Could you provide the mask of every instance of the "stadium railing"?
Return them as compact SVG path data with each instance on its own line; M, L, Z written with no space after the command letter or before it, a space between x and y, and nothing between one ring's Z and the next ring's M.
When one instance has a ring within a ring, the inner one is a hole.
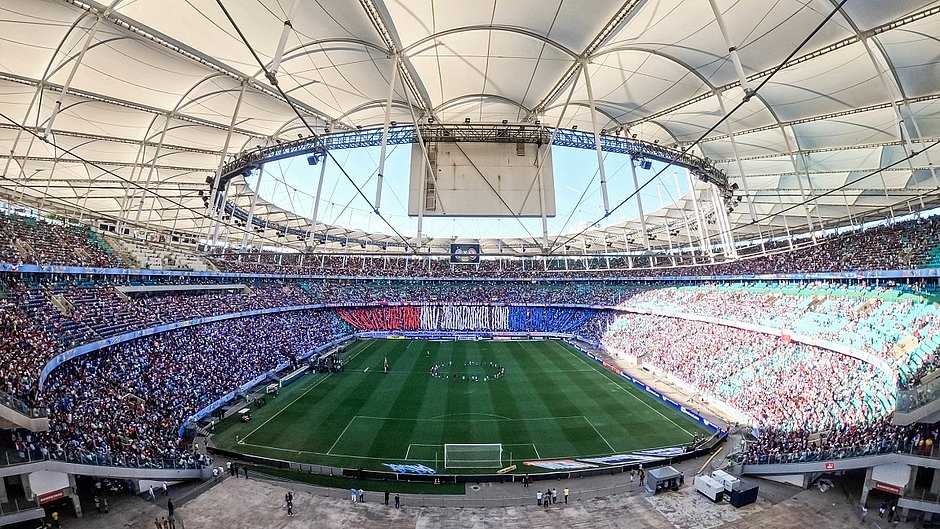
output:
M940 376L912 388L899 390L897 396L896 411L903 413L912 411L940 398Z
M44 418L48 417L48 409L44 407L36 407L32 406L25 401L0 390L0 405L7 407L30 418Z
M205 466L196 462L191 463L168 459L155 460L130 456L111 456L89 452L75 451L68 452L63 456L44 455L38 451L25 450L21 451L6 449L0 457L0 467L47 461L53 461L76 464L141 469L158 469L191 470L201 469Z
M753 458L747 459L743 453L737 455L738 462L749 465L784 464L818 462L886 454L903 454L929 458L937 458L937 448L932 449L929 453L925 453L921 447L916 445L911 439L901 441L885 441L882 445L872 446L835 447L816 451L803 451L764 455Z

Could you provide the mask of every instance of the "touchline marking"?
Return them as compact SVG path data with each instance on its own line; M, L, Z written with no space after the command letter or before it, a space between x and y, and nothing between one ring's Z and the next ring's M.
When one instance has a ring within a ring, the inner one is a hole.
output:
M528 418L515 418L479 419L472 422L494 422L517 421L551 421L577 419L583 419L584 415L577 415L573 416L556 416ZM447 418L440 418L445 416L439 416L432 418L391 417L357 415L356 418L370 420L406 421L423 422L448 422Z
M613 447L607 440L599 431L590 419L584 416L584 420L591 426L599 437L604 441L607 446L612 452L617 451Z
M648 403L644 401L631 392L627 390L620 384L616 384L619 389L644 405L668 421L691 437L694 437L694 434L681 426L673 420L654 408ZM570 353L576 356L584 362L589 363L594 370L605 375L610 371L602 371L598 368L581 354L570 350Z
M257 448L291 453L292 454L307 454L319 456L325 456L337 458L345 458L378 461L396 461L397 457L384 457L368 456L345 454L327 454L322 452L299 450L273 446L248 443L240 443L245 446ZM551 459L582 459L615 455L618 453L583 454L558 456L555 456ZM502 446L532 446L535 452L537 459L542 459L534 443L518 443L514 444L505 444ZM631 453L658 449L656 448L643 448L620 453ZM427 462L434 462L434 460L428 459L410 459L410 461ZM657 448L669 448L682 445L668 445ZM427 445L430 446L444 446L442 445Z
M304 397L323 382L331 377L335 373L330 373L318 381L292 401L279 410L273 415L259 425L240 440L238 444L248 444L244 442L248 438L299 400ZM370 341L363 347L356 352L348 361L350 361L358 356L376 342L374 341Z
M330 455L332 451L346 432L351 425L359 416L354 416L347 424L343 431L339 435L326 453L328 455Z

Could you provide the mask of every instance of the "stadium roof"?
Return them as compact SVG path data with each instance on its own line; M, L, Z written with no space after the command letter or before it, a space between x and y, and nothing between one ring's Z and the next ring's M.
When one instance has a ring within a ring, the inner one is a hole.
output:
M423 0L224 0L237 28L269 69L283 34L287 43L275 77L291 103L281 97L215 0L116 0L109 4L75 0L0 0L0 150L4 171L0 189L8 199L47 209L207 235L209 183L225 157L309 133L294 107L317 132L383 126L390 75L397 61L399 81L392 96L391 119L401 124L434 117L438 122L534 122L592 130L590 100L580 68L587 68L599 118L597 127L684 148L705 134L690 152L709 158L748 194L728 218L738 240L853 221L891 206L903 212L932 203L938 179L929 169L940 148L905 159L940 136L940 2L909 0L835 0L501 0L462 2ZM695 214L691 193L643 217L659 248L685 237ZM227 196L236 205L281 226L309 228L308 217L254 197L240 177ZM642 226L638 219L587 230L579 239L620 250ZM393 232L373 222L368 234L364 226L316 226L321 233L393 243ZM708 130L745 98L740 75L751 89L768 82L713 132ZM697 182L695 193L704 217L715 199L705 183ZM537 240L482 241L488 249L539 245ZM722 222L704 222L716 240ZM243 238L234 227L221 232L235 242ZM275 239L270 230L255 240ZM852 181L887 166L877 175ZM779 72L773 70L795 51ZM835 10L831 20L812 33Z

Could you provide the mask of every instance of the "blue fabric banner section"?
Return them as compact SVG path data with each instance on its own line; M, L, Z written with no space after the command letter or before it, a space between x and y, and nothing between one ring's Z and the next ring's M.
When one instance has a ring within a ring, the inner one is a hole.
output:
M568 333L578 330L597 314L595 310L561 307L545 307L511 306L509 314L509 329L513 331L546 332L553 332Z

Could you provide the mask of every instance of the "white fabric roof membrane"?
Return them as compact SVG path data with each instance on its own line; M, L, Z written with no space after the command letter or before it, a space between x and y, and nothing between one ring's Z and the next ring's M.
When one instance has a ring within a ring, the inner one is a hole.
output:
M592 130L588 92L577 66L583 63L590 77L601 127L611 131L624 127L641 138L683 147L702 136L722 117L719 96L730 110L745 96L709 0L485 0L465 3L436 0L223 0L226 7L263 62L273 60L286 19L291 25L276 80L316 130L382 126L393 55L399 52L405 81L394 88L391 119L402 124L432 116L443 122L541 121L546 124ZM205 234L207 182L226 155L310 133L268 81L215 0L0 0L0 114L0 149L3 195L36 206ZM803 207L781 210L900 160L940 138L940 0L852 0L847 4L746 104L692 150L711 159L749 194L760 223L752 226L749 208L740 206L729 216L737 238L802 231L821 222L837 223L933 202L918 196L936 190L938 180L932 169L940 149L922 154ZM715 0L751 87L761 83L839 3L835 0ZM693 215L691 193L667 207L646 214L647 229L660 233L682 225ZM255 201L254 215L289 226L309 226L305 213L282 210L262 198ZM331 233L391 242L390 231L373 224L369 234L360 226L317 226ZM641 228L638 219L586 233L592 239L618 239ZM246 210L253 204L252 190L239 177L227 197ZM700 182L695 191L704 210L711 211L711 192ZM55 147L16 128L19 123L40 134L48 127ZM222 232L236 242L242 236L234 229ZM575 84L567 111L563 108L573 80ZM666 237L657 237L654 246L666 246Z

